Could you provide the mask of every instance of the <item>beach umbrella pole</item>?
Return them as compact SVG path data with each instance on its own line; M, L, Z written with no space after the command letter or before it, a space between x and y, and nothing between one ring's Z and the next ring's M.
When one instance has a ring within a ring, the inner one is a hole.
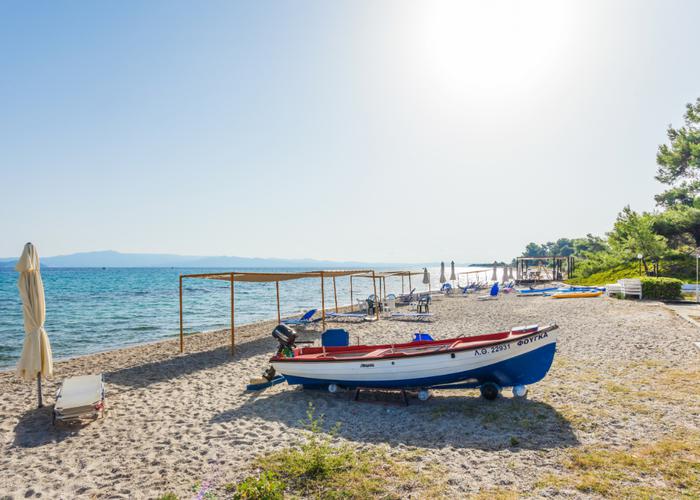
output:
M38 408L43 408L42 391L41 372L37 372L37 381L38 401Z

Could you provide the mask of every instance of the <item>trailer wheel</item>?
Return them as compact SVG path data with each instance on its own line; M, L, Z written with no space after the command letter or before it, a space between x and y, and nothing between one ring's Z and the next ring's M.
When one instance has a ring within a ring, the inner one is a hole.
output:
M328 391L331 393L336 393L338 390L338 385L333 383L328 385Z
M496 384L492 382L488 382L480 386L481 396L488 400L494 400L498 397L501 388Z
M427 389L422 389L418 391L417 396L420 401L427 401L430 397L430 391Z

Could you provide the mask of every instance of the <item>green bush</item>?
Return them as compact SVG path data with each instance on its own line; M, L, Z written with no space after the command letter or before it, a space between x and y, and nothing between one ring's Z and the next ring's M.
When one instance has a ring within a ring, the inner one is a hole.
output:
M237 485L235 494L233 498L237 500L282 500L284 497L284 491L286 487L285 483L279 480L277 474L269 471L261 473L259 477L250 476Z
M666 278L662 277L656 278L646 277L648 278L641 278L643 298L648 299L674 300L681 298L681 293L682 281L674 278Z

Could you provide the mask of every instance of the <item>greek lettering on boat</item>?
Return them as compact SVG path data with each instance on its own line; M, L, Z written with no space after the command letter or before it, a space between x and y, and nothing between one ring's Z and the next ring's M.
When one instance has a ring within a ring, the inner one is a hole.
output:
M547 331L535 336L524 339L519 340L517 343L518 346L525 345L532 342L543 339L548 337Z

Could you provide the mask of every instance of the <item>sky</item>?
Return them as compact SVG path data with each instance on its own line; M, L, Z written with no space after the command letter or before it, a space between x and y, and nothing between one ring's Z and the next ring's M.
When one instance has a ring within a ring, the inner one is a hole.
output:
M685 104L700 97L699 1L478 1L267 1L31 2L10 0L0 3L0 257L18 256L25 241L33 241L44 256L92 250L397 262L506 260L520 254L528 242L606 233L625 204L636 210L655 210L653 195L664 189L654 178L656 150L669 124L681 125Z

